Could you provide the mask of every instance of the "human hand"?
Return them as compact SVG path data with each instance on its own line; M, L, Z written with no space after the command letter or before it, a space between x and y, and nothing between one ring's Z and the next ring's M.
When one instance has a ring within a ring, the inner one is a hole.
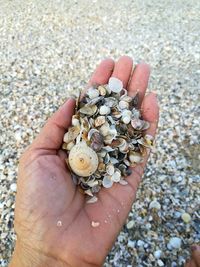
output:
M65 153L60 149L64 134L70 125L72 115L74 111L75 103L74 99L69 99L48 121L38 136L31 145L25 152L20 159L15 214L15 228L17 235L17 240L13 258L9 267L28 267L51 266L55 267L66 266L80 267L98 266L102 265L118 234L124 224L135 198L137 188L140 182L147 159L147 156L143 163L134 168L132 175L126 178L128 185L124 186L116 183L109 189L103 188L98 194L98 202L90 204L85 202L85 198L73 183L65 162ZM142 114L144 119L150 122L150 127L146 132L152 135L155 135L159 113L156 96L153 92L144 97L147 86L149 75L149 67L144 63L137 65L132 74L132 61L129 57L123 56L115 64L111 59L107 59L101 62L92 76L89 83L106 84L111 75L123 81L124 88L128 89L130 95L134 95L137 90L139 90L139 105L142 110ZM90 226L92 221L99 222L99 227L94 227Z

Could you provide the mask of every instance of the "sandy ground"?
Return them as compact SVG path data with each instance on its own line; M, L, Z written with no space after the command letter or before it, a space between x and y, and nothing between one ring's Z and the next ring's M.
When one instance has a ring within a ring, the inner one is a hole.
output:
M87 1L47 1L43 0L27 1L0 1L0 152L0 212L1 216L0 227L0 266L7 266L14 244L15 237L13 227L13 222L18 160L25 147L30 143L40 130L47 118L53 113L72 91L84 88L88 79L95 67L103 58L110 57L115 59L124 54L133 57L135 63L144 60L152 66L152 73L148 90L154 90L158 93L161 109L161 114L156 149L152 155L135 203L127 221L106 261L105 266L127 267L136 266L167 266L171 267L182 266L189 253L189 245L200 240L200 204L199 131L200 53L200 0L158 1L153 0ZM187 224L184 220L184 213L190 214L190 219Z

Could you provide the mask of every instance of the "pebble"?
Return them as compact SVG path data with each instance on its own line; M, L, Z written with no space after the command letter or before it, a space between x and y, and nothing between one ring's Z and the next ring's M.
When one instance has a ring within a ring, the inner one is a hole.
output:
M191 217L190 214L186 213L183 213L181 216L182 219L186 224L190 222L191 221Z
M135 224L133 220L132 220L128 222L127 225L126 224L127 229L132 229L134 225Z
M164 265L163 261L159 259L157 262L158 266L163 267L161 266L165 266Z
M160 250L158 250L154 252L154 256L157 260L158 259L161 257L162 253L162 251Z
M149 208L150 209L157 209L157 210L161 209L161 205L160 204L157 200L154 200L150 203Z
M138 240L137 242L137 246L140 247L144 246L145 242L141 240Z
M91 224L91 226L95 228L98 227L99 227L100 223L98 222L92 221Z
M181 247L181 239L177 237L172 237L169 241L168 246L167 244L168 249L172 250L173 249L180 249Z
M17 190L17 184L16 183L12 183L10 186L11 191L16 192Z

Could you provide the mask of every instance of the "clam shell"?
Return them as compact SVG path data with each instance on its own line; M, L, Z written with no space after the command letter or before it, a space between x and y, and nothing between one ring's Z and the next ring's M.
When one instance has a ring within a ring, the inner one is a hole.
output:
M106 171L108 175L113 175L115 171L114 165L112 164L108 164L106 168Z
M98 171L100 172L104 172L106 169L106 165L102 162L100 162L98 166Z
M119 108L122 109L128 109L129 107L129 103L123 100L121 100L118 105L119 105Z
M86 177L91 175L97 170L98 166L98 157L95 151L89 147L87 146L85 142L79 142L81 143L75 145L70 151L69 156L69 164L71 168L74 173L80 176Z
M109 176L104 176L102 183L103 187L108 188L112 187L113 183L113 182Z
M133 98L129 96L124 94L124 95L121 96L120 99L121 100L125 101L129 103L133 100Z
M79 112L83 114L88 115L90 116L95 114L97 110L97 106L95 105L88 106L90 105L86 106L83 106L83 107L79 109Z
M109 114L111 110L109 109L111 108L105 105L104 105L102 106L101 106L99 110L99 114L104 115L108 115Z
M92 86L92 88L90 88L87 90L87 94L90 99L93 99L98 97L99 96L99 92L96 88L95 90Z
M105 98L105 105L111 108L115 107L116 105L117 107L118 102L116 98L114 97L109 97Z
M120 93L123 88L123 84L122 81L114 77L111 77L109 80L108 85L111 91L115 93Z
M123 123L128 124L129 124L131 120L131 116L123 116L122 119Z
M63 138L63 141L66 143L68 143L74 140L75 140L75 139L78 135L80 132L80 128L75 126L76 127L71 127L69 128L67 134L66 132Z
M129 153L129 159L131 163L141 163L143 160L143 158L140 153L139 153L132 151Z
M91 140L92 135L95 133L99 133L100 132L96 129L93 128L89 130L88 135L88 140Z
M89 106L94 105L98 103L103 100L104 100L104 97L103 96L100 96L96 97L92 99L89 100L85 106Z
M108 135L109 133L110 127L108 122L106 122L99 128L99 132L104 136Z
M98 127L102 125L106 122L105 116L99 116L95 119L94 123L95 127Z
M112 176L111 175L111 180L114 182L119 182L121 178L121 174L120 170L116 170Z
M103 86L98 86L98 90L100 95L103 96L105 96L107 92L106 88Z

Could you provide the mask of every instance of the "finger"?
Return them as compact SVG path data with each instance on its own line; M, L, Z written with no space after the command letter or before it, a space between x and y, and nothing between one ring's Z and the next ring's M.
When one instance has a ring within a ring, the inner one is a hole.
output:
M83 97L86 92L92 85L105 84L107 83L113 71L114 67L115 64L113 60L109 58L104 60L99 64L94 72L91 77L86 88L81 92L81 98Z
M92 75L90 80L88 84L90 86L94 84L103 84L107 83L113 71L115 64L113 60L111 59L106 59L101 62Z
M62 143L64 134L71 123L71 118L74 113L75 104L75 100L72 98L70 98L59 109L47 122L35 140L32 145L32 148L39 149L51 150L54 154L59 149Z
M193 260L196 264L196 266L200 267L200 246L196 245L192 245L194 246L191 246L191 256Z
M112 77L116 77L117 78L123 82L123 86L125 89L127 85L131 74L133 65L133 61L130 57L126 56L123 56L119 58L119 59L115 64L114 71L113 69Z
M137 65L134 70L128 86L129 95L132 96L134 96L138 91L139 96L139 100L138 107L140 107L144 97L148 84L148 82L150 74L150 68L148 64L144 63L141 63Z
M131 176L125 177L128 184L124 186L117 183L114 184L111 188L107 189L103 188L99 193L99 197L104 206L109 212L113 216L117 215L118 221L113 222L116 228L116 231L124 224L136 195L137 189L142 176L143 172L148 156L145 156L144 163L135 167ZM150 122L150 128L145 132L154 136L156 131L158 121L159 111L156 95L153 92L144 98L144 101L142 111L145 115L145 119ZM113 206L113 205L118 206L118 208ZM119 213L117 213L118 211L119 209ZM117 212L114 211L117 210Z
M155 93L151 93L146 96L145 97L142 106L142 118L150 123L150 127L147 129L145 133L153 136L154 138L156 132L158 123L159 115L159 108L156 95ZM142 164L138 164L137 166L133 168L133 174L126 179L135 191L137 191L137 188L141 180L149 155L149 153L147 153Z
M196 265L195 261L193 259L190 259L186 260L186 262L184 266L185 267L198 267L200 266Z

